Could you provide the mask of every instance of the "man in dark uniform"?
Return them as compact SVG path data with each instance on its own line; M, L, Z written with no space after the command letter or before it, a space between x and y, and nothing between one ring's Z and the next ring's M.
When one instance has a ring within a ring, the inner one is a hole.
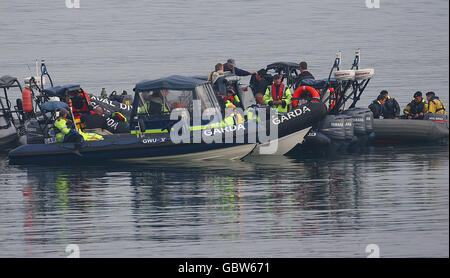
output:
M377 98L377 99L372 102L368 107L372 112L373 114L374 119L379 119L380 117L384 117L383 112L384 106L386 102L386 96L380 94Z
M256 73L256 74L252 76L250 82L250 86L252 89L254 96L259 93L263 95L265 94L267 87L268 86L272 83L265 78L266 76L266 72L263 68Z
M413 100L405 107L404 112L405 116L409 119L423 119L424 115L428 112L428 105L425 101L422 96L422 92L418 91L413 95Z
M238 68L235 65L235 60L233 59L228 59L226 63L223 65L224 67L223 71L225 72L228 71L238 76L247 76L255 74L255 72L249 72L245 70Z
M400 115L401 110L399 105L395 98L391 98L388 94L388 91L384 90L380 91L380 95L384 95L386 97L386 101L384 105L383 112L383 117L386 119L398 119Z
M87 113L86 113L81 116L81 120L85 125L85 130L88 131L94 132L101 135L108 135L112 134L107 130L108 127L106 119L104 116L104 111L102 107L98 106L95 110L95 114Z

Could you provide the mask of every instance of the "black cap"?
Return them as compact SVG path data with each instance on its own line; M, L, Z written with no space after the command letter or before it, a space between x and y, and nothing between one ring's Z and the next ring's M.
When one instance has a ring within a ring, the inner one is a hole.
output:
M417 91L414 95L413 97L415 98L419 96L422 97L422 92L421 91Z
M274 79L282 78L281 77L281 75L279 74L275 74L273 78Z
M388 95L388 91L387 90L383 90L379 93L383 95Z
M432 95L433 96L436 94L432 91L430 91L426 93L426 96Z

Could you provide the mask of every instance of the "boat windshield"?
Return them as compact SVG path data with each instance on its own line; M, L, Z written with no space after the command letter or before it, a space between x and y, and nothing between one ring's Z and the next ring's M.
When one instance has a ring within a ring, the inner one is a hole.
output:
M169 113L173 110L177 108L185 108L189 111L192 111L193 92L186 90L175 90L159 89L157 90L147 91L139 94L138 114L160 114Z
M195 90L197 97L201 102L201 109L202 113L205 110L219 109L219 105L216 97L214 92L212 88L209 84L204 84L206 85L196 86Z

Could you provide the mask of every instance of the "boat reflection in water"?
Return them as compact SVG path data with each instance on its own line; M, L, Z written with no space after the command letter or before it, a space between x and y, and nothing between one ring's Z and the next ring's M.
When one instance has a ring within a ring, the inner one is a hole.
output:
M448 153L433 146L415 149L381 148L360 156L350 155L323 159L309 158L297 159L285 157L250 157L244 161L220 161L213 165L200 162L186 164L176 163L114 164L84 167L16 167L4 163L0 166L8 175L2 176L2 195L10 201L0 205L0 219L16 219L9 222L0 222L2 234L7 234L9 243L0 253L21 256L67 256L64 251L67 244L79 244L82 257L96 256L149 257L199 256L365 256L364 249L368 243L380 243L384 256L446 253L448 240L448 185L443 180L449 180L445 173L448 168ZM405 249L409 242L421 239L415 248ZM429 180L431 174L436 180Z

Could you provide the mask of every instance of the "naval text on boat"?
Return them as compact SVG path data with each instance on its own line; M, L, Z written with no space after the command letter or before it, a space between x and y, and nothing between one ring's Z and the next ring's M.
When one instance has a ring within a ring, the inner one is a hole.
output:
M249 263L241 262L226 262L219 266L212 264L193 264L186 262L185 263L178 265L178 273L200 273L204 274L208 277L212 272L233 273L269 273L269 269L270 265L269 263L259 262L253 262Z
M80 7L80 0L65 0L66 9L67 8L72 9L74 8L79 9Z

